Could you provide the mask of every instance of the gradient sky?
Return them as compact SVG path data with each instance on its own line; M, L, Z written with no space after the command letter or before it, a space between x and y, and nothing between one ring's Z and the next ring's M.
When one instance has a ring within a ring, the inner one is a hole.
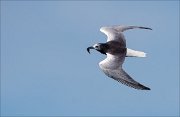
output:
M179 116L179 58L179 1L95 1L91 2L75 1L19 1L1 1L1 116L94 116ZM98 63L106 57L98 52L94 51L89 55L86 50L87 47L99 42L106 42L106 36L98 30L101 26L118 25L120 24L129 25L146 26L152 28L152 31L135 29L125 32L127 43L127 47L132 49L146 51L148 58L127 58L123 66L126 71L136 80L152 89L149 91L135 90L119 83L106 76L99 68Z

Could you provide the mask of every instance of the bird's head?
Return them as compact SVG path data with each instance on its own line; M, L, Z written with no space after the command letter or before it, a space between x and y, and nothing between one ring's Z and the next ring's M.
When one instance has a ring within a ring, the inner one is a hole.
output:
M106 55L107 45L108 44L100 43L96 43L98 44L94 44L94 45L87 48L88 53L90 54L90 49L94 49L100 52L101 53Z

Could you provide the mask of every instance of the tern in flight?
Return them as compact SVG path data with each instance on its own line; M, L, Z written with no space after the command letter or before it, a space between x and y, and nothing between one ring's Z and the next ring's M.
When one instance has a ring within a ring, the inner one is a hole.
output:
M136 51L128 48L126 46L126 42L123 32L130 29L134 29L136 28L141 29L145 29L152 30L152 29L147 27L133 26L127 26L117 25L119 26L102 27L101 26L100 31L106 35L107 35L107 42L105 43L98 43L92 46L87 48L87 50L90 54L90 49L94 49L98 51L103 54L107 55L107 58L100 62L99 65L101 69L107 76L116 80L121 83L133 88L141 90L149 90L151 89L147 87L134 80L134 79L123 70L122 65L124 63L125 57L146 57L146 53L140 51Z

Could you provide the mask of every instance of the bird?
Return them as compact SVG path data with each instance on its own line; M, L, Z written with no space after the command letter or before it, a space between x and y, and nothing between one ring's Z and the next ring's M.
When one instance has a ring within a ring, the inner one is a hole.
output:
M133 26L119 25L115 25L113 26L109 26L101 27L100 30L103 33L107 36L107 42L105 43L100 43L94 44L94 45L87 48L88 53L90 54L90 49L94 49L103 54L107 56L105 59L100 62L99 61L99 66L102 71L109 77L125 85L138 90L151 90L150 88L134 80L131 76L126 73L122 67L126 57L146 57L146 53L141 51L137 51L126 47L126 40L124 35L123 32L130 29L143 29L152 30L151 28L139 26Z

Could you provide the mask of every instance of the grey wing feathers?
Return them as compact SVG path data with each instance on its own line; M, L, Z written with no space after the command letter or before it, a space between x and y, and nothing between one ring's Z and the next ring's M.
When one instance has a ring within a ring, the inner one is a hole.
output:
M105 34L106 34L108 38L107 41L116 40L120 41L124 41L125 43L125 39L124 36L122 32L126 31L126 30L138 28L140 29L144 29L153 30L151 28L138 26L127 26L119 25L117 26L103 27L100 28L100 31Z
M119 32L123 32L130 29L136 29L134 28L144 29L153 30L151 28L139 26L125 26L121 25L119 26L113 26L113 28Z
M143 90L149 90L151 89L139 83L131 78L123 69L113 70L106 70L108 69L104 70L106 69L103 70L106 75L112 78L117 81L122 83L123 84L136 89Z
M145 29L152 30L152 29L148 27L138 26L127 26L119 25L115 25L117 26L113 26L107 27L109 26L105 27L101 27L100 31L102 32L106 31L111 33L114 32L123 32L130 29L136 29L134 28ZM105 32L105 34L106 34L106 33Z

